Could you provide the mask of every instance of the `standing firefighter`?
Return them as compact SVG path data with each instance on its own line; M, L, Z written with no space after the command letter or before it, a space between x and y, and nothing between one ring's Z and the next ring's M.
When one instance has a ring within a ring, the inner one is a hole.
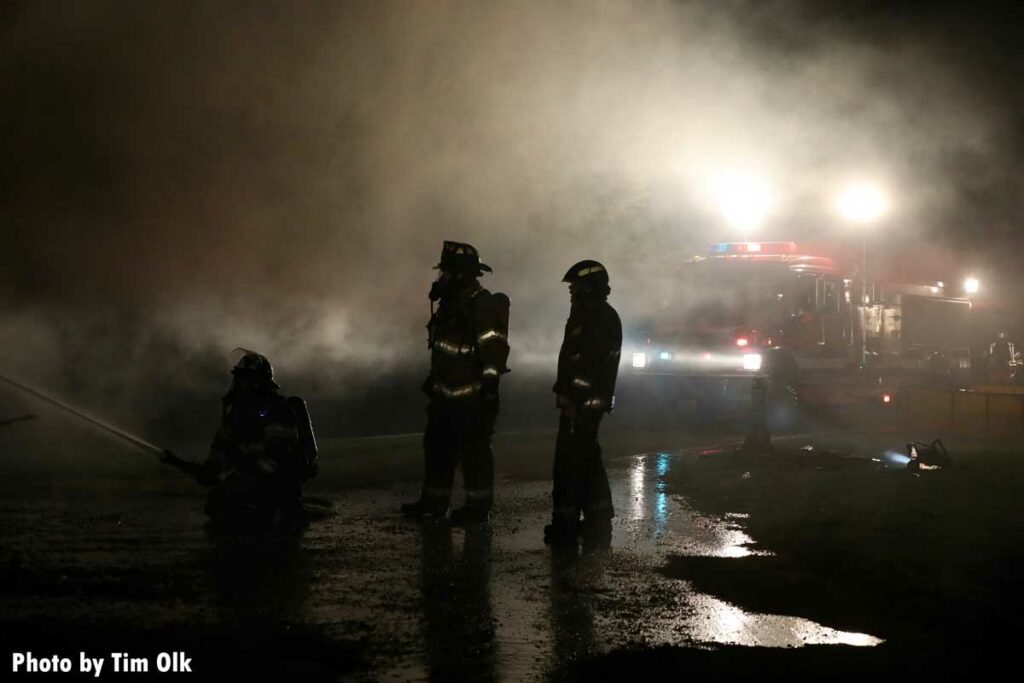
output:
M990 344L986 354L987 366L987 380L989 384L1009 384L1014 383L1015 377L1019 362L1014 343L1004 331L1000 331L994 341Z
M553 388L561 415L554 462L553 513L551 524L545 527L545 542L555 545L576 545L580 530L587 545L607 545L611 535L611 520L614 515L607 476L602 461L597 431L603 415L612 411L622 338L621 324L615 309L606 301L610 291L608 273L602 264L589 259L573 265L562 279L570 284L571 308L559 356L557 380Z
M505 294L491 293L480 285L476 278L492 268L480 262L477 250L468 244L444 241L440 263L435 267L441 271L429 293L432 312L428 327L428 348L431 352L431 368L422 388L429 398L427 427L424 435L425 475L420 500L402 505L401 512L410 515L443 516L447 513L456 466L461 464L465 482L466 506L452 512L452 522L486 521L493 501L493 457L491 441L499 406L498 388L501 375L507 372L509 300ZM435 311L432 302L440 302Z
M317 450L305 402L299 397L285 397L279 394L270 362L263 355L242 349L245 353L232 370L233 379L230 391L222 398L222 421L211 445L207 460L202 465L183 461L167 451L163 458L211 487L206 509L214 528L233 531L261 530L277 524L286 527L299 527L306 521L301 496L301 483L317 473Z

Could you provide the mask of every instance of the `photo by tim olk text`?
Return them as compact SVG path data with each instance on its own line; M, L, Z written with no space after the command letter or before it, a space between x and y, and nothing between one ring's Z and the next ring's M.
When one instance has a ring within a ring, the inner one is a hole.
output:
M130 656L126 653L111 653L106 657L93 657L83 652L78 653L77 663L71 658L58 655L37 656L30 652L13 652L12 657L12 673L18 674L29 673L92 673L96 678L105 673L191 673L191 658L186 656L184 652L161 652L154 658Z

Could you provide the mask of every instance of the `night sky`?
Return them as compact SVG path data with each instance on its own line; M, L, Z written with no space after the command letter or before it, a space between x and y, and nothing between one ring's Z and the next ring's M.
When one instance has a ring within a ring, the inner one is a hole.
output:
M684 2L5 2L0 9L0 151L0 220L4 230L0 297L0 370L144 422L163 404L152 399L139 417L140 396L203 396L220 391L236 345L271 355L279 371L326 391L355 395L384 375L425 367L426 294L443 238L472 242L495 271L483 284L508 293L513 301L513 368L543 367L554 355L569 302L559 276L576 259L600 258L612 272L613 301L628 321L669 297L673 269L707 242L738 239L709 198L708 179L741 168L765 179L773 200L758 239L809 239L850 248L860 237L832 211L832 198L842 183L867 177L886 189L891 209L871 230L872 257L892 263L914 260L913 276L977 273L1003 301L1023 288L1018 266L1020 200L1022 27L1001 4L848 0Z

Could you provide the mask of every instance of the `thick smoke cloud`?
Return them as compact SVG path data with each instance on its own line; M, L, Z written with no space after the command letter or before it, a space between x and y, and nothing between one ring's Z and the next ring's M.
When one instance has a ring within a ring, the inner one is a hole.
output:
M613 299L628 323L680 296L671 279L678 264L708 241L735 238L709 201L708 177L740 167L764 175L778 199L762 233L767 238L851 239L828 210L830 195L845 179L863 175L880 179L895 197L892 225L899 243L964 244L957 227L1005 222L1014 202L991 202L991 187L1021 195L1002 154L1012 118L1000 114L994 96L1000 88L948 46L941 27L949 11L878 11L883 3L587 2L68 3L21 3L7 6L2 44L0 138L4 153L0 213L5 228L2 368L142 424L168 412L173 401L220 390L233 346L256 347L313 394L356 398L392 376L424 369L425 295L443 238L473 242L496 271L484 283L513 299L513 367L549 372L568 304L559 276L574 260L605 260L613 275Z

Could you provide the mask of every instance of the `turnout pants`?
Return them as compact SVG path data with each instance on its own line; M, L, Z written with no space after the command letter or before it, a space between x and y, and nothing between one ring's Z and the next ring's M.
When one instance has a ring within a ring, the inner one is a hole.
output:
M442 509L448 506L456 468L461 464L464 478L467 508L482 511L490 511L493 501L493 454L491 444L496 415L485 409L481 402L435 401L428 408L428 420L424 436L425 471L422 501Z
M553 523L556 527L575 528L582 512L586 523L608 523L614 515L609 484L601 456L601 450L597 436L602 413L585 414L573 421L563 415L560 420L555 453L553 479Z

